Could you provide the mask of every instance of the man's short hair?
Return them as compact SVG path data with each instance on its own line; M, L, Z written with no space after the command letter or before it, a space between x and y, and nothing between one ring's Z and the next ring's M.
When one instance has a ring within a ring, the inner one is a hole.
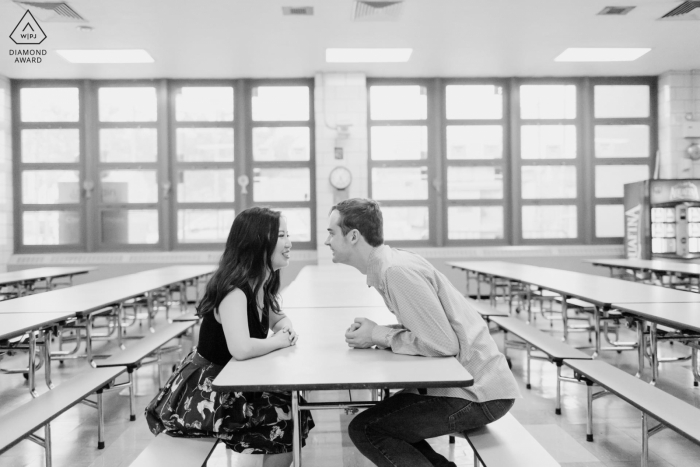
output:
M370 246L377 247L383 244L383 217L378 202L370 199L358 198L352 198L341 202L331 208L330 212L337 210L340 215L339 226L344 236L353 229L357 229Z

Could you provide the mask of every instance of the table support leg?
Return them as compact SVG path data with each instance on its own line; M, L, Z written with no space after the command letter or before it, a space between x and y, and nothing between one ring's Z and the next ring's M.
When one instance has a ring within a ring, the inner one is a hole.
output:
M599 354L601 345L600 340L600 307L596 305L594 308L594 319L595 349L592 358L596 358Z
M36 391L35 376L35 365L36 339L35 332L32 330L29 331L28 346L28 382L30 393L33 397L37 397L38 395Z
M634 375L638 378L641 378L644 369L645 349L646 348L644 330L646 327L646 322L643 320L637 320L636 323L637 332L638 352L638 372Z
M562 312L563 332L563 336L562 341L566 342L568 339L568 301L569 297L565 295L562 295L562 303L561 305L562 309L561 314Z
M656 385L658 377L659 364L658 359L657 327L656 323L650 323L650 336L651 358L652 378L650 382L651 385Z
M43 346L45 365L45 380L46 384L49 389L54 389L54 384L52 383L51 372L51 337L52 333L50 328L43 331L44 348Z
M476 275L477 293L477 300L481 300L481 274L477 273Z
M299 391L294 390L291 391L292 405L293 435L293 467L301 467L301 420L299 406Z

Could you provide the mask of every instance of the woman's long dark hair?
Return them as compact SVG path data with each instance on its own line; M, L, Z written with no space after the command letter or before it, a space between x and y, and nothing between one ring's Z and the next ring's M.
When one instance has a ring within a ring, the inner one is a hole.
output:
M279 314L280 308L277 297L280 285L279 270L273 272L271 259L278 240L281 213L267 208L253 207L240 212L234 219L218 269L207 284L205 293L197 308L198 316L217 310L225 296L236 288L241 289L246 294L248 302L252 301L257 304L257 295L261 287L264 289L264 300L263 309L265 314L269 309ZM267 282L263 283L267 269L270 273Z

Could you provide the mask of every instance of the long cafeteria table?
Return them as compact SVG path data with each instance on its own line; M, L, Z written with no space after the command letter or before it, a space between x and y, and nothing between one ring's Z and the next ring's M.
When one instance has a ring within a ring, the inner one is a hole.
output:
M28 358L27 377L31 395L35 397L37 396L35 384L35 374L36 332L41 333L45 339L50 338L50 333L46 333L46 329L59 325L74 317L74 313L68 312L37 313L31 312L20 312L18 313L4 313L0 314L0 342L7 341L14 338L28 334ZM44 345L43 350L43 354L45 361L45 375L46 383L49 388L53 387L51 380L49 346ZM3 370L2 372L14 373L19 371L11 370L7 371Z
M652 374L651 384L655 384L658 378L659 361L658 352L658 341L662 339L680 341L690 346L692 350L692 369L696 387L700 381L700 371L698 367L698 351L700 347L700 308L697 303L615 303L611 306L638 322L638 327L646 328L646 322L649 322L650 351ZM665 326L676 331L659 336L658 325ZM639 351L639 357L640 373L643 366L643 352Z
M635 259L588 259L583 261L595 266L608 267L610 271L610 277L622 278L625 274L615 271L622 270L629 270L643 272L650 272L657 276L659 281L664 285L663 276L676 277L682 279L694 279L700 283L700 264L696 263L684 263L677 261L653 259L655 260ZM633 279L637 281L637 274L632 274ZM669 281L668 285L672 287L674 286L673 282ZM681 285L684 285L681 280Z
M353 268L339 265L331 266L306 266L299 273L294 281L282 292L282 309L293 308L305 308L316 307L325 308L348 307L384 307L385 303L377 291L367 286L366 277Z
M112 307L117 310L117 341L120 347L124 348L122 340L122 314L124 302L134 298L146 296L147 300L149 329L153 330L152 323L153 292L176 284L182 288L186 286L187 281L198 280L213 273L216 269L216 265L177 265L140 272L48 292L0 302L0 315L25 313L44 314L62 313L77 319L90 318L93 313ZM87 359L94 365L91 344L91 327L89 321L86 327L87 341ZM34 371L30 364L29 371ZM30 386L30 392L35 390ZM181 292L181 299L185 295Z
M455 357L433 358L396 354L390 351L374 349L352 349L345 343L344 334L356 316L363 316L380 323L396 322L391 313L384 307L337 308L330 310L322 308L299 308L286 311L300 337L296 345L253 359L241 361L231 360L212 383L214 388L223 391L292 391L292 414L294 430L294 466L301 466L301 438L298 430L301 410L312 410L372 406L373 401L343 401L314 403L306 402L298 396L301 391L314 390L408 388L447 387L465 387L473 385L473 378Z
M700 303L700 294L615 279L570 271L499 261L458 261L446 263L454 268L466 271L469 279L469 273L476 274L478 283L482 278L487 278L492 285L497 277L530 285L554 292L562 296L562 315L564 322L564 341L568 336L568 324L566 318L567 299L576 298L594 305L595 346L594 357L602 350L619 350L624 347L615 347L601 348L601 317L611 309L613 304L642 303Z
M36 282L45 281L47 290L52 290L57 285L54 280L67 277L70 285L72 285L73 276L87 273L98 268L95 267L40 267L8 272L0 274L0 287L10 287L14 288L18 297L22 296L28 291L32 290Z

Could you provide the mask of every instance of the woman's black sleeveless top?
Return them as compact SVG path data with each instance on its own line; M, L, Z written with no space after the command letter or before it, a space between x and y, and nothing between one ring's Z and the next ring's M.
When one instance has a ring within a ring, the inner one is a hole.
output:
M222 325L214 318L214 312L209 312L204 315L200 328L198 344L197 345L197 352L209 361L219 365L226 365L232 357L228 349ZM251 338L263 339L267 337L269 326L268 312L264 310L262 320L259 319L255 300L251 299L252 291L244 291L247 299L247 311L249 334Z

